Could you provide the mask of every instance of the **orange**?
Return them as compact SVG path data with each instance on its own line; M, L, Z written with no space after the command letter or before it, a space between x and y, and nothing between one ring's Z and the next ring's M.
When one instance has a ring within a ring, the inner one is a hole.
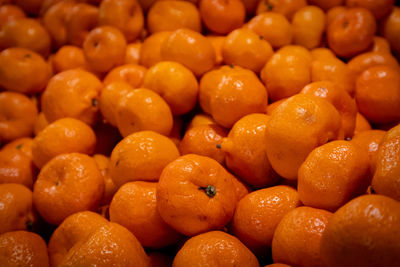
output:
M46 62L39 54L27 49L14 47L13 48L6 49L0 52L0 84L4 89L28 94L42 91L45 87L50 77L50 70Z
M376 30L376 22L372 13L367 9L359 7L361 8L350 8L339 14L328 24L327 31L327 38L329 46L335 53L336 55L348 58L356 55L368 49L372 43Z
M39 13L41 5L43 1L44 0L13 0L13 2L21 8L27 13L31 15L36 15Z
M281 262L300 267L324 267L320 253L320 249L321 237L332 215L333 214L327 211L308 207L299 207L288 212L281 220L276 228L272 242L272 256L275 262Z
M253 113L261 113L265 112L267 106L268 100L267 90L263 85L254 72L237 66L224 66L220 68L209 72L203 76L200 82L199 99L200 105L205 112L210 113L215 121L220 125L227 128L232 127L234 123L244 116Z
M171 139L178 148L181 141L181 137L183 128L183 121L182 117L176 116L173 119L173 126L169 135L170 141Z
M26 16L23 10L17 6L13 5L9 5L5 4L0 7L0 28L1 28L10 21L19 19L23 18L27 17Z
M37 218L33 208L32 191L26 187L20 184L8 183L6 184L0 184L0 201L2 208L0 211L0 232L1 234L12 231L21 230L31 229Z
M116 121L120 134L125 137L132 133L144 130L148 130L156 132L166 136L170 134L173 124L173 119L171 110L167 103L156 93L148 89L139 88L122 95L119 100L116 109Z
M349 68L354 74L357 77L363 73L366 70L371 67L382 65L386 65L390 66L394 68L399 68L399 64L394 56L393 57L390 53L372 52L368 52L357 55L348 62L348 66Z
M176 230L181 233L188 236L193 236L208 231L223 228L231 219L233 215L238 197L235 190L234 178L216 161L210 158L193 154L189 154L180 157L173 161L165 167L161 174L157 188L156 194L158 211L164 221Z
M141 86L143 83L144 78L147 70L145 67L135 64L126 64L112 69L105 77L103 81L104 84L107 85L111 83L118 82L125 82L132 86L133 88L137 88Z
M253 191L238 202L232 222L232 230L235 236L236 236L248 247L259 254L262 251L271 246L271 244L276 227L286 213L301 205L298 194L295 189L287 186L280 185L255 191Z
M4 49L11 47L20 47L24 48L29 49L40 54L44 57L48 56L50 52L51 42L50 36L44 27L40 24L38 20L27 18L21 18L21 19L9 21L1 28L0 35L0 48Z
M178 62L162 61L152 66L146 73L144 78L143 87L152 90L161 96L170 107L173 115L181 115L191 111L194 107L197 101L198 90L199 86L196 78L191 71Z
M66 45L60 48L55 54L53 54L52 60L52 64L54 72L57 73L72 69L79 68L85 68L87 64L86 65L86 61L84 53L82 48L74 46Z
M344 0L308 0L308 3L312 5L315 5L321 8L325 11L327 11L333 8L334 7L342 5L344 2Z
M109 25L117 28L124 34L127 41L132 42L136 40L141 32L142 31L144 22L143 13L139 3L135 0L105 0L101 2L99 9L99 25Z
M56 121L50 124L40 132L38 134L33 140L32 149L33 160L36 166L42 168L49 160L58 155L65 153L79 152L88 154L92 153L96 142L96 138L92 129L84 123L78 120L71 118L65 118Z
M308 206L334 211L356 196L363 194L366 190L371 180L370 174L368 154L362 148L351 142L339 140L322 145L318 147L311 152L299 169L298 174L298 191L302 203Z
M109 167L110 159L107 157L103 155L99 154L94 154L93 157L101 174L102 174L104 182L104 193L100 204L108 205L111 201L118 188L116 186L109 174Z
M38 111L36 105L26 96L22 94L13 92L0 92L0 142L7 142L23 137L28 137L32 135L34 124L36 120L38 115Z
M265 152L267 148L265 145L265 133L269 118L270 117L264 114L255 113L243 117L234 124L227 138L223 138L219 144L221 149L225 154L227 168L241 178L246 183L254 187L260 188L269 186L277 182L278 176L272 168L267 157Z
M82 47L84 41L91 30L95 28L98 24L99 10L97 7L87 4L83 3L77 3L68 13L66 20L66 27L67 43L77 46Z
M164 41L164 40L168 38L172 32L168 31L163 31L161 32L157 32L151 35L144 40L141 46L139 59L139 63L144 66L149 68L150 67L161 61L162 61L161 52L161 46Z
M382 22L380 26L380 31L383 37L387 39L390 44L390 45L394 51L398 54L400 53L400 35L398 34L400 27L400 7L396 6L395 6L389 16L386 17Z
M311 49L319 46L321 42L325 28L326 21L325 14L323 10L315 6L305 6L297 11L294 15L292 20L293 34L293 44L301 45L309 49Z
M377 52L390 54L391 52L390 44L386 38L379 36L374 36L373 42L373 46L371 50L369 51L373 52Z
M216 123L211 116L203 113L197 113L192 119L187 127L186 131L193 127L196 127L201 125L205 125L216 124Z
M156 189L157 183L144 182L140 181L126 183L120 187L113 198L110 207L110 221L118 223L130 230L144 247L159 248L167 246L175 243L180 239L180 235L162 220L157 210L156 203Z
M90 68L95 71L102 72L107 72L115 67L123 64L125 59L126 46L127 44L124 35L116 28L109 26L101 26L93 29L87 36L84 41L83 45L83 49L86 60Z
M357 198L349 202L343 206L336 212L331 217L322 236L320 249L322 258L326 265L334 267L339 266L361 266L365 267L380 266L396 266L400 261L400 255L396 252L400 250L400 244L397 242L400 236L400 203L388 197L377 195L365 195Z
M265 0L263 1L259 1L259 3L257 7L257 15L267 11L283 14L288 20L292 20L294 14L300 9L306 6L308 1L304 0Z
M179 157L179 151L173 142L167 137L151 131L141 131L127 136L122 141L117 144L112 152L110 159L110 175L116 185L119 187L125 183L131 181L143 180L146 181L156 181L160 178L161 173L165 166L174 160Z
M369 121L379 123L397 122L400 118L400 69L384 65L377 66L366 69L358 78L356 82L356 89L355 98L358 106L359 112L365 116Z
M232 31L242 26L245 20L246 11L243 2L239 0L230 0L226 1L222 0L200 0L199 5L199 9L202 20L205 25L209 30L218 34L227 34Z
M227 36L222 47L222 53L223 59L226 64L230 64L237 65L244 68L249 69L257 73L261 72L260 71L273 54L273 51L271 45L261 37L259 36L249 29L242 28L233 31Z
M270 59L261 71L261 78L266 86L269 96L272 101L276 101L296 94L306 85L311 82L311 66L312 58L310 53L305 47L294 45L288 45L278 50Z
M271 114L268 126L266 129L265 142L267 148L266 153L272 167L278 174L287 179L296 180L299 167L313 149L331 140L336 139L341 125L341 119L339 114L335 107L327 101L311 95L299 94L289 98L275 109Z
M140 56L140 52L142 44L141 42L135 42L127 45L125 56L125 64L139 64Z
M95 160L85 154L75 153L69 153L56 156L47 163L41 170L35 183L33 191L33 199L36 209L47 222L53 224L59 224L68 216L80 211L96 209L103 195L104 189L104 183L103 178L96 164Z
M37 119L35 122L33 132L35 136L49 124L49 123L44 115L44 113L43 112L39 112Z
M175 61L182 64L193 72L198 77L208 71L214 66L216 59L215 51L210 41L204 36L197 32L187 29L178 29L170 34L163 42L161 45L161 56L163 60Z
M15 232L10 232L0 235L0 261L4 267L24 266L39 267L49 267L49 258L47 252L47 247L45 241L37 234L25 231L13 231Z
M222 52L222 48L224 44L226 37L226 36L209 35L205 36L209 39L214 48L216 56L216 64L214 65L218 66L222 64L223 60Z
M349 7L362 7L367 9L371 11L375 18L378 20L389 15L393 8L395 3L395 0L346 0L346 5Z
M102 87L101 81L94 75L82 69L73 69L61 72L53 76L48 83L46 89L42 95L41 102L42 111L49 122L52 122L58 119L66 117L70 117L78 119L88 124L94 124L97 119L99 109L98 105L98 101ZM75 82L71 82L72 79Z
M179 146L180 153L183 155L190 154L196 154L212 158L217 161L221 164L224 164L225 158L225 152L216 147L221 144L223 138L227 136L227 130L216 124L209 124L207 125L202 125L194 126L188 129L187 129Z
M258 261L254 254L235 237L224 232L220 231L211 231L191 238L184 243L183 247L178 252L175 257L172 266L177 267L194 266L192 267L209 266L237 266L258 267L259 265Z
M15 151L19 151L30 159L32 159L32 151L33 139L28 137L24 137L26 138L20 138L6 144L2 147L2 150Z
M339 16L339 15L343 15L347 10L348 8L345 6L340 5L338 6L333 7L327 11L326 12L326 22L327 28L335 19L335 18ZM345 0L340 0L343 1Z
M271 115L274 110L282 103L288 98L283 98L279 100L271 103L268 105L266 111L267 115Z
M150 8L147 14L147 28L150 34L157 32L164 31L173 31L181 28L185 28L190 29L194 31L201 32L201 20L199 11L194 4L189 2L184 1L168 0L163 1L156 1Z
M385 195L390 197L398 201L400 200L399 187L399 176L400 170L399 165L400 159L399 155L400 147L400 126L398 125L388 131L383 138L379 146L376 157L376 167L372 182L372 186L375 191L379 194Z
M322 81L318 82L314 82L307 85L302 89L301 93L305 94L309 94L326 99L335 106L342 118L342 122L341 129L339 133L339 139L347 138L351 138L354 132L356 121L357 108L355 100L350 96L348 92L334 83L327 81Z
M354 134L356 134L363 131L369 130L373 129L368 121L361 113L357 112L356 118L356 122Z
M140 6L142 7L143 11L147 12L154 2L158 1L156 0L139 0Z
M266 12L258 15L252 18L244 27L249 29L253 31L258 35L263 37L263 39L267 41L271 44L273 48L279 48L289 44L292 42L293 34L292 26L286 18L282 15L278 13L270 12Z

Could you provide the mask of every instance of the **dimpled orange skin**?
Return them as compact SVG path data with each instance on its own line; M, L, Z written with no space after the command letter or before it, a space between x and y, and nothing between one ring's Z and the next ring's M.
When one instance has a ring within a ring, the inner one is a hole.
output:
M125 137L132 133L145 130L153 131L161 134L167 136L170 134L173 124L173 118L171 110L166 102L156 93L148 89L139 88L121 96L116 109L116 117L117 125L121 135Z
M55 73L57 73L72 69L79 68L85 68L87 64L86 61L82 48L74 46L66 45L60 48L55 54L53 54L52 60L52 64L54 72Z
M221 143L223 138L227 136L227 130L216 124L210 124L208 125L202 125L194 126L189 129L187 129L179 146L180 153L183 155L190 154L196 154L209 157L214 159L222 165L225 161L225 152L215 146Z
M352 200L343 206L331 217L322 237L321 244L321 256L328 267L351 266L363 266L367 267L380 266L395 266L400 262L400 258L398 253L400 246L398 241L400 236L400 206L399 202L385 196L377 195L364 195Z
M329 81L321 81L319 82L314 82L307 85L301 90L301 93L306 94L311 94L315 96L323 98L327 100L335 106L342 118L342 122L341 129L339 135L339 139L350 138L353 136L355 127L356 120L357 108L355 100L350 96L348 92L343 89L335 84Z
M44 59L38 54L28 49L15 47L3 50L0 54L0 84L4 89L17 92L29 94L42 91L45 87L50 77L50 70Z
M346 6L351 7L363 7L371 11L375 18L378 20L389 15L393 8L395 3L395 0L346 0Z
M117 187L111 178L109 174L109 165L110 161L109 157L107 157L101 154L94 154L93 157L101 174L102 174L104 181L104 192L100 205L106 205L110 204L111 201L118 188Z
M145 67L135 64L124 64L113 69L107 74L103 81L104 84L107 85L113 82L125 82L132 86L134 88L138 88L142 86L147 69Z
M291 210L301 205L300 199L296 190L290 187L282 185L272 187L254 191L243 198L239 201L232 221L232 231L245 245L258 253L267 247L270 247L276 227L284 215Z
M293 29L293 44L301 45L309 49L311 49L319 46L321 42L326 26L325 14L323 10L315 6L307 6L298 10L295 14L292 21Z
M310 52L305 48L300 46L290 45L282 48L275 53L270 59L261 71L261 78L267 89L271 101L276 101L296 94L306 85L311 82L311 66L312 58Z
M362 72L373 66L386 65L390 66L394 68L399 68L399 64L396 59L393 55L389 53L375 52L366 52L352 58L347 64L349 68L354 74L356 77L362 74Z
M13 92L9 92L5 91L0 93L0 142L7 142L23 137L29 137L33 131L33 127L38 115L38 111L34 103L26 96L22 94Z
M104 183L103 178L94 160L87 155L78 153L60 154L52 159L42 168L34 185L33 194L33 200L36 208L42 217L48 222L52 224L59 224L67 217L76 212L87 210L92 210L97 208L104 192Z
M2 208L0 212L0 234L4 233L17 230L23 230L30 229L32 225L36 221L36 217L33 206L32 191L26 187L20 184L8 183L6 184L0 184L0 201Z
M90 154L93 152L96 142L96 138L92 129L84 123L78 120L71 118L64 118L51 123L36 136L33 141L32 148L33 161L37 167L42 168L51 158L64 153L68 153L77 152Z
M212 231L190 238L178 252L174 259L172 266L177 267L194 266L192 267L211 266L238 266L259 267L258 261L254 254L235 237L227 233L220 231Z
M181 235L174 230L162 220L157 210L156 203L156 189L157 183L144 182L140 181L130 182L123 185L114 196L110 205L110 221L118 223L130 230L144 247L159 248L174 244L180 239Z
M288 212L279 223L275 231L272 243L272 257L275 262L281 262L300 267L324 267L324 266L320 252L320 244L322 235L330 218L333 214L327 211L308 207L300 207Z
M230 64L237 65L251 70L257 73L261 70L266 63L273 54L273 51L271 45L261 37L256 34L252 31L244 28L240 28L231 32L225 39L224 43L222 47L222 54L224 62L229 65Z
M341 125L341 120L340 115L333 105L327 101L310 95L298 94L288 99L280 105L272 112L266 132L266 136L267 156L274 170L283 177L290 180L297 180L297 170L312 150L317 147L331 140L336 139Z
M197 32L187 29L178 29L170 34L163 42L161 45L161 56L163 60L175 61L182 64L193 72L195 76L199 77L208 71L212 69L216 61L216 56L215 51L210 41L204 36Z
M3 150L15 151L16 150L21 152L30 159L32 159L32 149L33 139L29 137L23 137L25 138L20 138L6 144L2 147L2 151Z
M400 170L399 166L400 158L400 127L398 124L397 126L389 130L384 137L379 147L378 153L376 157L376 168L372 182L372 187L378 194L382 194L390 197L400 202L400 181L399 176Z
M292 27L288 20L282 15L277 13L269 12L265 12L252 18L244 27L249 29L253 31L258 35L262 36L264 40L268 41L272 46L274 48L279 48L286 45L291 44L293 36L293 32Z
M150 34L157 32L164 31L173 31L181 28L185 28L190 29L197 32L201 32L201 20L199 11L196 6L192 3L184 1L166 0L164 1L156 1L150 8L147 15L147 28Z
M369 68L362 73L358 78L356 82L356 91L355 98L358 106L359 112L363 114L369 121L379 123L397 122L400 118L400 69L382 65Z
M160 178L161 173L165 166L174 160L179 157L179 151L173 142L167 137L151 131L142 131L130 135L124 138L121 142L117 144L112 152L110 160L110 176L116 184L119 187L125 183L131 181L141 180L148 181L156 181Z
M125 55L125 64L139 64L140 56L140 52L142 44L140 41L136 41L138 42L131 43L127 45L127 47Z
M170 36L172 32L170 31L163 31L161 32L157 32L147 37L143 42L141 47L139 61L140 65L142 65L148 68L152 66L161 61L162 61L161 52L161 46L165 39L166 39Z
M238 0L230 0L226 1L220 0L199 0L199 9L202 20L205 25L209 30L218 34L227 34L235 29L240 28L244 23L246 14L244 5L242 1Z
M192 110L197 102L197 98L199 85L196 78L191 71L178 62L164 61L158 63L150 68L147 72L144 78L143 87L152 90L160 95L170 107L173 115L182 115Z
M256 113L245 116L235 123L229 133L228 137L223 139L220 145L222 151L226 153L225 160L228 169L236 174L246 183L254 187L260 188L270 186L278 181L278 176L272 168L267 157L265 152L267 148L264 141L265 137L265 133L269 118L268 115Z
M157 188L157 208L163 220L177 231L188 236L192 236L215 229L222 229L232 218L237 201L236 187L233 181L233 176L226 171L218 162L210 158L193 154L189 154L180 157L166 166L162 172Z
M387 39L389 42L391 46L396 53L400 53L400 35L398 34L400 27L400 7L396 6L395 6L389 16L385 18L381 24L380 31L382 33L383 37Z
M139 3L135 0L106 0L102 1L99 7L99 25L108 25L113 26L117 28L124 34L127 41L132 42L136 40L139 36L141 31L142 31L144 22L143 13Z
M336 16L328 26L326 31L329 47L339 56L348 58L356 55L368 49L371 44L372 44L374 35L376 31L376 24L375 19L370 11L364 8L350 8Z
M28 49L40 54L44 57L48 56L50 52L51 42L50 36L44 27L37 20L28 18L20 18L22 19L7 22L1 29L0 34L0 47L3 49L11 47L20 47Z
M98 101L103 85L99 79L94 75L82 69L72 69L57 74L52 77L47 85L46 89L42 95L41 104L42 111L45 115L46 118L50 123L60 118L69 117L78 119L92 126L96 122L99 110Z
M348 141L336 140L323 145L313 150L306 159L299 169L298 174L298 190L301 201L308 206L334 211L336 210L353 198L364 193L370 183L371 179L368 154L360 147Z
M15 231L9 232L0 235L0 261L4 267L22 266L41 267L49 267L49 258L47 252L47 247L45 241L38 234L25 231Z
M83 45L83 49L87 63L92 70L100 72L107 72L115 67L123 64L125 59L126 46L127 44L124 36L117 28L109 26L100 26L102 27L97 27L90 32L85 39Z
M21 18L25 18L26 16L23 10L17 6L10 4L5 4L0 7L0 28L1 28L8 22L12 20L16 20Z

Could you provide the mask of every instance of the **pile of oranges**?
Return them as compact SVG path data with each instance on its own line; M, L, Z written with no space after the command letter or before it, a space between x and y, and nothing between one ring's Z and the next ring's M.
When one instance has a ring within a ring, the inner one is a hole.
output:
M400 7L392 0L15 0L0 0L0 266L39 266L204 267L258 267L377 267L400 266Z

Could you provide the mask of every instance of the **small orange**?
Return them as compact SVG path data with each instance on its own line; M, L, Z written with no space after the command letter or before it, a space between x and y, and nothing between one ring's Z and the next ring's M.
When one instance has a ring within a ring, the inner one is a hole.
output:
M38 134L33 140L32 149L33 160L36 166L42 168L49 160L58 155L65 153L79 152L89 154L93 152L96 141L95 135L92 129L84 123L78 120L71 118L65 118L56 121L50 124L40 132Z
M91 125L95 123L97 119L99 110L98 101L102 87L103 86L100 80L94 75L82 69L71 69L57 74L52 77L47 85L46 89L42 95L41 102L42 111L49 123L61 118L68 117L76 118L86 123Z
M50 70L46 62L39 54L27 49L14 47L15 48L4 49L0 54L0 84L4 89L17 92L29 94L42 91L45 87L50 77Z
M15 20L22 18L25 18L26 16L23 10L17 6L9 4L10 5L7 4L0 6L0 28L4 27L2 26L4 25L10 21Z
M187 241L185 243L175 256L172 266L177 267L182 267L191 266L195 267L206 266L236 266L259 267L258 261L254 254L235 237L224 232L220 231L211 231L191 238Z
M373 52L377 52L390 54L391 52L391 48L389 42L386 38L379 36L374 36L373 41L373 46L370 51Z
M196 127L202 125L216 124L216 123L211 116L203 113L197 113L192 119L187 127L186 131L193 127Z
M166 61L162 61L152 66L146 73L144 78L143 87L152 90L161 96L170 107L173 115L181 115L187 113L193 109L196 103L199 87L196 77L194 76L192 72L181 64L176 62Z
M161 248L175 243L179 240L181 236L161 219L156 206L156 189L157 183L144 182L140 181L126 183L120 187L113 198L110 207L110 221L118 223L131 231L143 246L154 248Z
M163 42L161 45L161 56L163 60L177 61L189 69L198 77L208 71L215 65L216 57L214 49L210 41L204 36L197 32L187 29L178 29L170 34Z
M149 89L139 88L122 95L119 100L116 110L116 119L118 128L122 136L126 137L130 134L138 131L147 130L153 131L161 134L167 136L170 134L173 124L173 118L171 110L167 103L156 93Z
M36 267L49 267L49 260L46 243L38 234L25 231L15 231L9 232L0 235L0 261L3 267L25 266Z
M382 22L380 26L380 31L383 37L387 39L391 46L394 51L398 54L400 53L400 36L398 33L400 29L400 7L396 6L395 6L389 16L386 17Z
M355 127L354 134L356 134L363 131L370 130L372 129L372 127L368 121L361 113L357 112L356 119L356 123Z
M346 0L346 5L349 7L362 7L367 9L371 11L375 18L378 20L389 15L393 8L395 3L395 0Z
M270 117L264 114L255 113L243 117L234 124L227 138L223 138L219 144L221 149L225 154L227 168L240 177L243 181L252 186L259 188L270 186L278 181L278 176L272 168L265 152L267 148L265 145L265 133L269 118Z
M185 1L169 0L165 0L163 1L156 1L150 8L147 14L147 28L150 34L157 32L164 31L173 31L181 28L185 28L190 29L197 32L201 32L201 20L199 11L193 3Z
M223 138L227 136L227 131L219 125L215 124L204 125L192 126L191 128L187 129L181 142L179 146L180 153L183 155L190 154L196 154L212 158L217 161L221 164L224 164L225 158L225 152L217 148L217 144L221 144Z
M344 0L308 0L308 3L312 5L315 5L321 8L325 11L331 10L333 8L337 6L339 6L343 4L344 2Z
M24 230L28 229L31 230L33 225L36 221L36 215L33 206L32 191L26 187L20 184L8 183L6 184L0 184L0 203L2 207L0 211L0 232L1 234L12 231L20 230Z
M5 91L6 92L0 92L0 142L7 142L23 137L28 137L32 135L33 131L34 124L36 120L38 115L38 111L36 105L26 96L22 94L18 93Z
M37 120L35 122L33 131L35 136L42 130L46 127L47 127L49 123L46 118L43 112L40 112L38 115Z
M244 27L249 29L253 31L258 35L263 37L263 39L267 41L271 44L273 48L279 48L289 44L292 42L293 34L292 26L286 18L282 15L278 13L270 12L265 12L252 18Z
M261 252L271 245L276 227L284 215L290 211L301 205L298 194L295 189L284 185L280 185L251 192L239 201L233 218L231 227L233 232L243 243L257 254L261 254Z
M222 48L224 44L226 37L226 36L209 35L205 36L209 39L214 48L216 56L216 64L214 65L218 66L222 64L223 60L222 52Z
M261 72L260 71L273 54L273 51L271 45L261 37L256 34L252 31L248 29L244 28L240 28L233 31L226 37L222 49L222 54L224 62L229 65L231 64L240 66L241 67L249 69L257 73Z
M390 66L394 68L399 68L399 64L394 56L393 57L390 53L372 52L367 52L358 55L352 58L347 64L349 68L354 74L357 77L370 67L382 65L386 65Z
M371 180L370 174L368 154L359 146L351 142L339 140L341 141L332 141L317 148L312 151L300 167L298 173L298 190L301 201L308 206L334 211L356 196L363 194L366 190Z
M125 82L134 88L137 88L142 86L147 69L145 67L135 64L126 64L112 69L105 77L103 81L104 85L107 85L111 83L118 82Z
M117 144L112 152L110 160L110 176L118 187L127 182L140 180L147 181L157 181L160 177L161 173L165 166L174 160L179 157L179 151L173 142L167 137L151 131L142 131L129 135Z
M156 193L158 211L164 221L176 230L184 235L191 236L211 230L223 228L232 218L238 198L236 191L236 187L233 181L233 176L226 171L218 162L210 158L193 154L189 154L180 157L173 161L165 167L161 174Z
M105 0L100 3L99 9L99 25L109 25L114 27L120 30L124 34L127 41L132 42L136 40L139 36L143 28L144 21L143 14L142 10L138 1L134 0Z
M26 138L20 138L6 144L2 147L2 150L15 151L19 151L30 159L32 160L33 154L32 156L32 151L33 139L28 137L24 137Z
M161 61L162 61L161 52L161 46L165 39L166 39L170 36L172 32L168 31L163 31L161 32L157 32L151 35L144 40L141 47L140 52L139 63L144 66L149 68L150 67Z
M398 241L400 237L400 206L399 202L387 197L379 195L364 195L350 201L343 206L331 216L322 236L320 248L320 252L324 263L328 266L336 267L347 266L361 266L365 267L382 266L396 266L400 261L400 255L395 252L400 250L400 245Z
M65 218L74 213L86 210L93 210L97 208L103 196L104 188L104 181L94 159L84 154L76 153L69 153L56 156L47 163L41 170L35 183L33 191L33 200L36 208L40 214L48 223L55 224L60 224Z
M305 0L262 0L264 1L259 1L256 12L257 15L269 11L281 14L285 16L289 21L292 20L293 17L296 12L307 5L307 1Z
M140 58L140 54L142 43L140 42L135 42L127 45L125 56L125 64L139 64Z
M312 58L310 52L302 46L288 45L278 50L270 59L261 71L261 77L267 89L269 96L272 101L276 101L293 95L297 93L306 85L311 82L311 66Z
M199 9L202 20L205 25L209 30L218 34L227 34L232 31L242 26L245 20L246 11L243 2L239 0L230 0L226 1L222 0L200 0L199 5Z
M111 178L109 174L109 167L110 159L107 157L103 155L99 154L94 154L93 157L101 174L102 174L104 181L104 193L100 204L103 205L109 205L112 199L118 188L117 187Z
M332 215L332 213L327 211L308 207L299 207L288 212L280 221L276 228L272 242L272 256L274 261L289 264L293 266L304 267L321 267L325 266L322 262L322 258L320 254L320 248L321 238L328 222Z
M57 73L76 68L85 68L86 66L86 61L84 53L82 49L82 48L74 46L66 45L60 48L55 54L53 54L52 60L52 64L54 72L55 73Z
M288 98L283 98L281 99L273 102L268 105L266 111L267 115L271 115L274 110Z

